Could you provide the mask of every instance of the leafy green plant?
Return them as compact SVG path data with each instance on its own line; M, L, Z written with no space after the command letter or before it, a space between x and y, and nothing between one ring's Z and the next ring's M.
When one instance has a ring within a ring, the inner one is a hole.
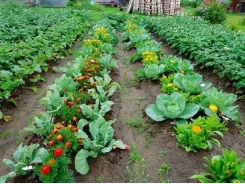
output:
M167 175L170 169L170 166L166 163L162 163L160 166L159 170L158 168L158 173L160 177L160 181L164 183L170 183L171 180L165 180L164 178L166 173Z
M114 135L114 130L111 125L116 120L108 121L108 122L101 116L100 116L95 120L89 123L86 119L81 119L78 123L78 132L76 133L76 137L80 139L83 139L84 149L81 149L77 154L75 158L75 167L78 172L84 175L89 171L89 167L87 162L87 158L91 156L95 159L99 153L105 153L109 152L114 148L118 147L122 149L126 149L126 147L121 141L112 139ZM89 131L91 135L91 139L88 135L84 130L84 128L87 124L89 127Z
M100 58L99 57L99 62L103 69L110 70L114 67L114 68L118 68L118 65L116 60L112 59L112 58L111 54L102 54Z
M58 91L54 91L52 94L52 91L48 90L47 92L47 96L41 99L40 102L42 104L46 107L47 111L51 113L59 110L64 101L64 97L61 97L59 92Z
M223 23L221 22L225 21L225 6L215 0L209 3L207 3L198 8L197 13L198 16L203 16L204 19L212 23L212 24Z
M164 69L165 67L162 63L161 65L155 64L149 64L145 65L143 69L139 69L135 72L136 80L142 80L146 78L153 79L153 80L158 78L160 75L164 73Z
M238 118L239 110L238 112L239 107L238 105L234 106L231 105L237 100L237 95L230 93L225 93L221 91L220 92L217 88L213 87L213 88L208 89L201 94L200 99L200 106L203 111L209 116L210 116L214 113L217 113L221 115L224 119L229 118L234 121L238 121L240 119Z
M18 132L22 133L34 133L38 135L47 136L48 136L53 129L54 127L52 116L50 113L43 113L40 118L38 117L34 117L34 119L31 125L29 125L23 129Z
M213 83L207 82L206 84L202 83L202 77L201 75L196 73L192 75L186 75L179 73L178 73L174 75L174 79L173 82L177 88L178 88L182 91L186 93L190 92L192 94L199 94L203 91L209 88L212 84Z
M204 164L204 166L207 170L207 172L204 172L200 174L191 176L191 179L196 179L200 182L205 183L244 183L245 181L245 160L241 160L241 158L237 157L237 153L233 150L224 149L222 152L222 155L212 155L211 159L204 157L207 163L208 164Z
M36 162L37 163L42 163L43 156L49 152L44 148L39 148L39 144L32 144L28 146L22 146L22 144L21 143L13 154L13 159L14 157L15 162L11 160L7 159L3 159L3 162L13 171L7 174L0 177L0 182L3 183L7 181L8 179L13 178L16 176L25 175L29 174L30 172L33 168Z
M218 135L222 137L223 137L223 131L227 131L228 129L226 128L224 122L220 123L219 119L217 115L213 115L210 117L199 117L196 119L192 120L192 122L179 125L175 126L174 128L176 132L177 133L173 134L177 139L178 141L177 145L183 147L188 152L192 151L195 152L199 149L211 149L213 148L212 143L217 144L220 148L220 143L217 139L213 138L214 136Z
M180 122L180 120L185 120L190 118L194 116L199 110L199 105L187 103L183 95L179 93L175 92L170 95L164 94L160 94L158 95L156 100L156 104L152 104L146 107L146 114L151 118L156 121L163 121L168 118Z

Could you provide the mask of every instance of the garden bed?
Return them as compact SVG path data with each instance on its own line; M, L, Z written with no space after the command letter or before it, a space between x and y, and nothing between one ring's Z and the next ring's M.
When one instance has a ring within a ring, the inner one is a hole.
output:
M145 112L145 108L150 104L155 103L157 95L160 93L161 86L158 81L144 80L136 83L134 74L139 68L143 68L140 62L130 63L129 59L136 53L136 49L125 50L125 45L122 41L120 34L118 34L119 42L116 46L116 53L114 56L118 62L118 69L112 69L110 75L112 79L120 84L120 88L110 98L114 103L111 111L106 114L105 120L117 119L113 126L115 132L114 137L117 140L121 140L126 144L131 145L131 151L115 149L106 154L101 154L96 158L88 158L89 171L85 176L75 171L75 167L72 163L71 168L74 172L75 181L78 183L95 183L99 182L116 183L134 182L138 183L147 182L169 182L182 183L197 182L189 178L204 171L203 163L206 161L202 157L209 157L213 154L221 154L221 149L214 145L214 150L200 150L196 153L190 152L186 152L185 149L176 146L177 141L172 135L175 131L169 121L160 122L155 122L149 119ZM12 121L7 123L1 122L1 130L6 131L11 130L15 132L2 141L0 147L4 151L0 159L7 158L11 159L13 150L17 147L15 139L19 130L28 125L28 120L45 110L38 102L45 94L47 86L53 83L54 79L57 75L50 72L47 76L47 83L41 85L38 96L32 93L22 92L22 98L17 108L10 107L4 110L4 114L14 114ZM224 138L218 138L223 148L234 149L239 157L244 158L245 149L243 145L244 136L243 125L237 128L233 123L227 123L228 131L224 133ZM195 68L195 72L201 73L204 82L212 82L213 86L226 92L232 92L231 88L226 86L227 81L222 80L216 76L208 69ZM238 100L235 104L240 106L239 115L242 123L245 118L244 112L245 108L242 100ZM18 178L13 182L40 182L28 176L27 178ZM162 44L162 49L164 53L168 55L173 54L170 48L166 44ZM0 175L3 175L10 171L4 165L0 170ZM31 137L27 136L25 143L32 142ZM140 158L139 163L134 162L136 158ZM160 170L160 166L167 166ZM18 138L17 144L21 140ZM66 61L63 61L63 67ZM74 154L71 159L74 160Z

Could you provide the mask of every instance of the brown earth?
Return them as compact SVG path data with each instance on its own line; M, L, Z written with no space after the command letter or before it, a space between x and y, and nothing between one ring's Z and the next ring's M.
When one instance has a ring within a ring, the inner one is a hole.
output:
M162 163L167 163L170 167L169 173L164 175L164 180L176 183L184 183L197 182L197 180L191 180L190 176L205 171L203 164L205 161L202 157L210 157L211 154L220 154L222 149L215 146L213 150L202 151L202 149L196 153L187 153L184 149L176 147L176 139L171 135L175 132L170 122L158 123L150 121L143 110L150 104L155 102L156 97L160 92L160 85L158 81L145 80L136 84L134 77L134 73L138 68L142 68L141 63L130 64L129 59L135 52L135 50L124 50L124 44L120 42L116 47L117 53L115 56L119 64L119 68L112 70L111 75L112 79L120 83L121 87L113 96L112 99L115 103L111 112L106 115L106 119L117 119L114 125L116 139L121 139L124 143L132 146L135 145L136 149L145 160L139 164L129 163L130 157L130 151L116 149L106 155L101 155L95 159L89 159L90 170L88 174L83 176L76 172L74 174L77 183L96 183L100 182L113 183L125 183L132 182L139 183L148 182L161 183L158 171ZM28 125L29 119L39 113L43 110L38 101L46 95L46 87L54 82L55 78L61 75L51 72L46 74L47 81L41 84L37 95L26 89L22 95L22 99L18 102L18 106L3 110L4 113L13 116L13 120L7 123L1 122L0 131L12 130L13 132L8 139L1 139L0 147L1 153L0 159L7 158L12 159L11 155L19 142L15 140L19 130ZM234 149L239 157L245 158L244 135L240 132L244 127L244 123L237 127L233 124L228 124L229 131L225 132L223 139L219 139L223 148ZM232 87L226 86L227 82L214 75L210 69L200 69L200 66L196 66L195 71L203 76L204 81L211 82L216 87L226 92L232 92ZM137 119L148 126L140 132L140 129L124 123L130 118ZM240 106L240 114L241 122L245 121L245 106L243 100L238 100L236 104ZM166 43L162 43L163 49L166 55L174 54ZM0 175L6 174L9 171L4 164L1 164L0 171ZM55 67L65 66L67 61L72 61L73 57L69 57L62 61ZM34 182L26 178L22 180L18 180L18 182Z

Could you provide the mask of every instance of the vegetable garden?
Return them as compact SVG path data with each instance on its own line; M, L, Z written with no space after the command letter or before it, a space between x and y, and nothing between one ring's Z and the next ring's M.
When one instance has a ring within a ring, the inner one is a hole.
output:
M245 118L243 101L245 48L242 42L245 38L244 34L239 35L220 26L213 27L204 21L186 17L155 17L105 13L101 21L91 21L89 12L66 9L56 9L29 8L17 11L0 10L1 22L1 61L1 131L3 140L1 145L3 163L0 172L0 182L80 182L198 182L245 182L245 159L243 122ZM53 70L60 75L43 88L39 99L31 94L29 98L38 102L27 105L24 115L31 115L29 124L26 117L21 117L22 114L7 114L14 110L10 103L16 104L17 111L26 107L20 105L22 100L16 100L16 96L22 93L23 101L28 100L28 95L24 94L26 88L38 91L34 84L41 85L39 81L50 80L42 76L49 73L56 60L72 53L75 58ZM5 131L16 122L16 128L13 134L4 139ZM82 39L81 47L72 52L73 43ZM13 141L18 132L25 138L17 142ZM12 147L6 148L11 141ZM17 123L23 123L19 129Z

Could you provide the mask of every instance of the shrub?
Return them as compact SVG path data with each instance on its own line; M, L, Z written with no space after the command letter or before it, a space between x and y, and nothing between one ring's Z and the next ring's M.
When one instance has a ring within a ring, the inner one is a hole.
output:
M69 2L67 4L68 7L75 9L81 9L90 10L99 11L103 11L103 6L101 5L96 4L92 5L89 0L69 0Z
M205 4L200 5L197 9L197 13L196 11L197 16L201 16L206 20L213 24L219 24L225 21L225 14L226 8L225 10L225 5L217 2L215 1L213 1L213 2Z
M201 3L203 1L199 0L182 0L180 5L182 6L180 7L185 7L189 6L194 8L198 7Z

